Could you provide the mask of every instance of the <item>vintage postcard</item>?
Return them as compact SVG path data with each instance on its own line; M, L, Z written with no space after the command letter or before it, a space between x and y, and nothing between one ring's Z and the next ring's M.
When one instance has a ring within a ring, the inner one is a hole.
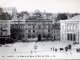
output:
M0 0L0 59L80 59L80 0Z

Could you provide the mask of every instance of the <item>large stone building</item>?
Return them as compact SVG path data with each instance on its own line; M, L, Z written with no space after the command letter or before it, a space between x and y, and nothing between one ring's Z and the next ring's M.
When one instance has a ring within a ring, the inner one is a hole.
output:
M37 41L39 36L41 36L42 39L44 35L45 36L50 36L51 38L52 34L52 31L53 33L52 28L52 22L54 21L50 20L41 19L39 20L26 20L26 29L25 34L26 32L25 39L29 41L35 40L36 41Z
M78 43L80 42L80 15L76 15L78 16L75 16L66 20L61 20L60 23L60 39L65 41L66 40L74 41Z
M31 14L27 14L29 13L22 11L24 12L18 13L15 15L13 17L11 21L11 34L12 38L20 40L31 41L38 41L39 39L39 41L44 39L47 40L51 40L55 39L55 40L59 39L59 35L58 37L59 32L57 32L61 30L57 29L59 30L55 29L57 28L53 29L53 22L54 18L53 20L51 16L53 15L51 14L46 13L48 14L44 13L42 13L38 11L35 12ZM55 30L55 33L52 32ZM52 37L55 36L54 38Z

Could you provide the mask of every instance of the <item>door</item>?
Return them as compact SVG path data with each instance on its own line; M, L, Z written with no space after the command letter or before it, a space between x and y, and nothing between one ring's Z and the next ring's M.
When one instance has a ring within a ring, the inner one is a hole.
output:
M38 41L41 41L41 34L39 34L38 37Z

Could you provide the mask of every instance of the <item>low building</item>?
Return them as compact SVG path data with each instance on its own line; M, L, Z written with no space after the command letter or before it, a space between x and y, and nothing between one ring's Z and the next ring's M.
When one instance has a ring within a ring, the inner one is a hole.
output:
M5 43L5 40L9 40L10 38L11 33L10 32L10 20L0 20L0 43Z
M66 20L61 20L60 23L60 39L66 41L64 40L74 41L78 43L80 42L80 15L76 15L78 16L75 16Z

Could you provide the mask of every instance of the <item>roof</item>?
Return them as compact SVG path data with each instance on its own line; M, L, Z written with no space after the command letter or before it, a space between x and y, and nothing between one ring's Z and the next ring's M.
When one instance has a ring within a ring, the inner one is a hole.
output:
M60 30L60 26L54 25L53 26L53 30Z

